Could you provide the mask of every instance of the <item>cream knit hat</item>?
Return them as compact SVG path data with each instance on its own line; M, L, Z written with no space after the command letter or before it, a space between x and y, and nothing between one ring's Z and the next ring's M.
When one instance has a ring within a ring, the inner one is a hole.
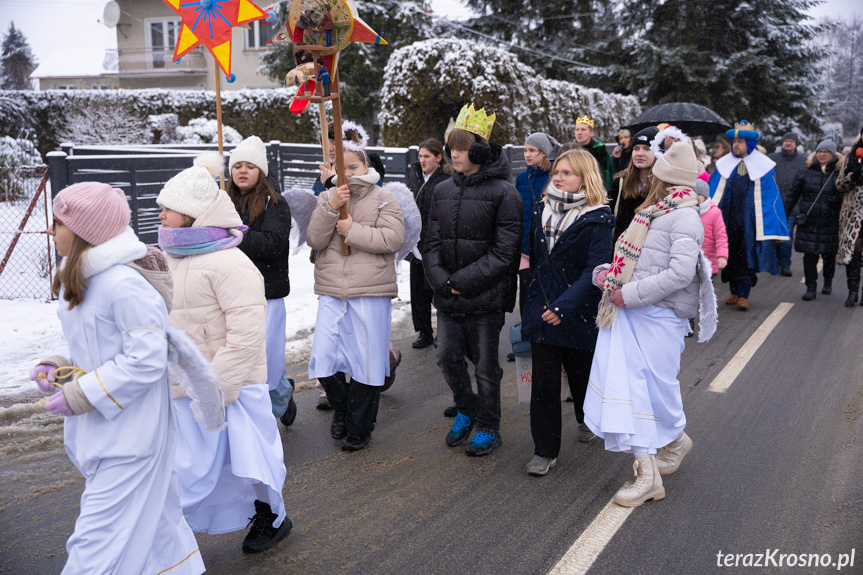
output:
M268 175L268 164L265 145L259 137L255 136L250 136L244 140L231 152L229 162L229 173L234 164L241 161L252 163L260 170L265 177Z
M196 219L214 202L220 189L215 180L224 168L224 158L216 152L207 152L195 158L193 167L184 170L169 180L159 194L157 198L157 205L178 212Z
M669 150L663 154L657 155L652 171L657 178L671 185L678 185L693 188L698 174L698 166L696 157L691 144L685 141L675 141Z

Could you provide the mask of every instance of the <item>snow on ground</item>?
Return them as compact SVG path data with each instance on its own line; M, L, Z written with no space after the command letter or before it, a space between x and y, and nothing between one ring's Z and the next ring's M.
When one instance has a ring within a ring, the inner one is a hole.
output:
M57 315L58 302L47 302L20 299L16 300L0 300L0 317L2 321L0 332L0 347L3 351L0 357L0 395L10 396L32 391L36 389L35 383L29 380L29 371L42 357L47 356L60 340L62 333ZM285 301L287 315L286 334L286 359L288 364L300 364L308 361L310 352L317 310L317 297L314 293L313 265L309 260L309 248L303 246L298 253L290 257L290 270L291 292ZM399 298L393 300L392 321L394 328L410 318L409 262L401 262L399 272Z

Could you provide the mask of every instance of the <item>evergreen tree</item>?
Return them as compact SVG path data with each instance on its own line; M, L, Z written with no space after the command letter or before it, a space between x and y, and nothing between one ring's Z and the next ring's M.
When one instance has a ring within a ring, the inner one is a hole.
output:
M824 88L823 98L827 107L826 116L830 119L842 123L845 134L856 134L863 119L863 16L854 15L846 20L828 19L825 23L825 29L819 38L825 46L832 49L825 62L823 82Z
M8 31L4 38L2 45L2 56L0 60L2 64L2 77L4 89L15 90L24 90L31 89L30 75L35 68L36 62L26 38L22 32L14 26L14 22L10 22Z
M376 139L377 132L374 128L377 111L380 105L380 90L384 81L384 69L393 50L439 34L443 32L436 28L427 14L429 7L426 0L410 0L406 1L386 0L369 1L357 0L355 4L359 15L367 24L387 41L387 45L351 44L340 53L339 74L343 118L354 120L366 126L372 136L372 144ZM262 57L266 74L275 81L283 81L285 74L295 67L292 44L277 45L267 54ZM287 21L288 2L282 2L279 6L278 17L283 22Z
M816 0L707 0L667 0L663 4L652 0L622 0L620 15L622 54L618 64L606 70L608 78L619 80L618 89L635 93L648 105L682 100L707 105L731 122L742 119L753 121L766 133L792 126L811 131L818 125L819 64L826 51L811 42L820 29L810 22L806 10L820 2Z

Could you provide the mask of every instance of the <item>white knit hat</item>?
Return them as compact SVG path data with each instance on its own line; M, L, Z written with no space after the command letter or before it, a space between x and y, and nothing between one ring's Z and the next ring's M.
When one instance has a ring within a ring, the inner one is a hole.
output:
M224 158L218 152L207 152L195 158L193 167L184 170L169 180L159 194L156 201L159 206L178 212L196 219L216 200L217 195L220 190L214 178L218 176L224 169Z
M657 155L652 171L656 177L670 185L678 185L694 188L698 172L697 160L692 146L689 142L677 140L673 143L667 152ZM657 137L664 137L661 132Z
M229 163L229 173L236 162L244 161L251 163L258 167L265 177L268 175L268 164L265 145L259 137L255 136L250 136L242 141L230 154Z

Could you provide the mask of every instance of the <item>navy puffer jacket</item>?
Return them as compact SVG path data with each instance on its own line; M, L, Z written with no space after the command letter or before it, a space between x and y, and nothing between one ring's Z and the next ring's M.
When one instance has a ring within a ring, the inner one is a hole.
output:
M530 236L531 216L534 205L542 196L550 177L550 172L542 169L528 166L525 171L521 173L517 176L515 185L522 199L523 207L523 227L524 233L521 248L521 253L525 254L529 254L530 250Z
M533 209L530 240L531 246L531 277L522 322L522 339L570 349L594 350L598 332L595 321L602 292L592 283L592 273L595 267L612 261L612 241L615 219L607 206L583 214L565 230L549 254L541 220L544 203L539 201ZM547 309L551 309L561 320L561 324L554 326L540 319Z
M516 285L514 281L518 266L523 233L522 222L522 202L514 186L508 182L510 164L499 145L491 143L491 159L475 173L467 176L454 171L452 178L437 184L431 206L423 262L427 279L434 291L434 305L441 312L452 314L467 314L510 311L514 308ZM452 289L459 291L460 295L451 294Z

